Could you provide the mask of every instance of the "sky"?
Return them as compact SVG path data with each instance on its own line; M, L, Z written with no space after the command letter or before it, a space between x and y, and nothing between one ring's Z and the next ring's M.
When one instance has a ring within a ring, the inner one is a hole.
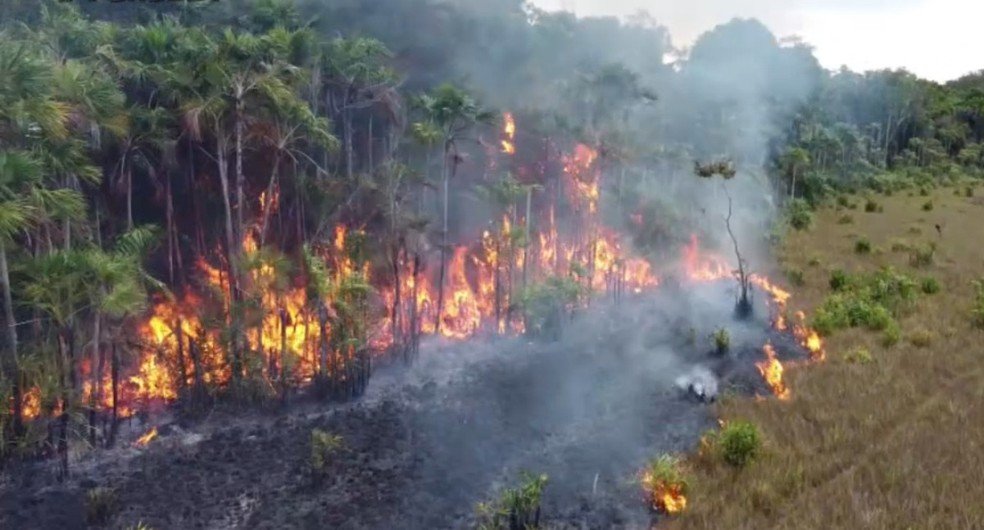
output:
M815 54L825 68L836 69L844 65L856 71L886 68L905 68L922 77L944 82L984 68L984 40L981 36L981 22L984 18L984 0L532 0L533 5L550 10L563 9L581 16L627 16L644 9L669 29L675 46L688 46L702 33L735 17L759 18L779 37L798 36L815 48Z

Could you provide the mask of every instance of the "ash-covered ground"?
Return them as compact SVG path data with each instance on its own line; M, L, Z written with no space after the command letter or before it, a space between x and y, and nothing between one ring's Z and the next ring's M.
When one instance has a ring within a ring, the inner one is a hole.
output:
M345 405L302 403L276 415L216 413L211 419L189 426L160 417L149 422L161 426L161 436L145 448L125 447L88 454L77 461L72 479L62 485L54 482L48 462L26 465L7 471L0 485L0 528L27 529L85 528L85 491L97 486L114 488L118 510L108 527L128 528L140 521L155 529L233 528L398 529L471 528L475 503L494 497L501 487L515 485L521 470L549 475L542 511L546 528L648 528L653 520L636 481L636 471L652 456L691 449L702 432L715 424L708 404L691 390L711 396L717 391L768 394L754 363L763 359L762 345L770 339L783 359L804 357L792 338L772 332L763 293L756 293L756 312L750 320L734 320L734 283L719 282L682 288L667 287L614 304L597 302L568 322L561 340L545 343L519 338L457 342L431 340L413 367L390 366L377 371L364 398ZM327 477L317 485L308 474L311 430L317 428L342 436L345 448L329 465ZM732 349L724 356L715 355L709 334L721 326L729 330Z

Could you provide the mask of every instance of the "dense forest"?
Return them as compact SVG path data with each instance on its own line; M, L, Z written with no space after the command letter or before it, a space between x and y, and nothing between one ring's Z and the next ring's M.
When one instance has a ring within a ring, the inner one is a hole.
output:
M778 39L757 20L735 20L708 31L687 50L673 50L668 31L645 13L623 21L540 11L518 0L235 0L149 4L15 0L0 6L0 280L3 325L0 406L0 456L59 456L67 473L69 444L112 445L120 419L175 403L190 414L213 402L258 406L286 403L303 391L330 400L359 396L377 362L413 360L422 336L521 333L550 337L573 309L600 295L614 298L653 283L662 265L695 235L713 245L722 240L722 224L705 215L725 198L692 178L695 162L726 159L742 174L724 194L736 203L739 232L762 240L788 204L817 205L840 190L934 185L960 177L984 178L984 72L941 85L904 71L826 72L803 42Z

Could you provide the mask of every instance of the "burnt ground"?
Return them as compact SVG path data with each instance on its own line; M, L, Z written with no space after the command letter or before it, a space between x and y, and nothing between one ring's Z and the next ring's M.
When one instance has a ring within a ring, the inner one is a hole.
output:
M140 521L155 529L286 528L395 529L471 528L475 503L493 497L500 488L515 484L521 470L550 476L542 505L547 528L648 528L653 520L633 478L646 459L663 452L687 451L714 421L707 404L679 386L697 370L724 392L767 393L754 366L765 340L772 340L782 358L803 356L793 341L770 330L766 308L760 302L753 320L738 322L733 319L731 286L717 284L686 292L669 289L612 307L599 305L578 315L557 342L537 343L519 338L428 343L414 367L389 366L376 373L364 398L344 405L301 404L275 415L218 413L204 422L185 427L163 415L150 422L161 427L161 436L144 449L128 446L79 457L72 478L62 485L53 481L50 463L27 464L7 472L0 483L0 529L85 529L85 491L97 486L114 488L118 509L107 527L128 528ZM309 470L311 429L320 429L341 436L345 447L330 463L324 480L314 481ZM721 325L729 329L733 348L723 357L710 352L708 334ZM133 437L147 427L136 425Z

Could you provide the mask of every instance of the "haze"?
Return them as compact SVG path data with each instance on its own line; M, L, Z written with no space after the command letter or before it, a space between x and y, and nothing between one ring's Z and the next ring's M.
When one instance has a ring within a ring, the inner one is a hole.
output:
M827 69L836 69L843 65L857 71L887 68L904 68L923 77L944 82L984 67L980 54L970 52L975 49L974 36L978 34L975 25L984 18L984 3L972 0L618 0L532 0L533 5L550 10L563 9L584 16L630 16L642 10L648 11L659 23L668 27L676 47L688 46L702 33L735 17L754 17L762 21L779 36L798 36L815 47L815 55Z

